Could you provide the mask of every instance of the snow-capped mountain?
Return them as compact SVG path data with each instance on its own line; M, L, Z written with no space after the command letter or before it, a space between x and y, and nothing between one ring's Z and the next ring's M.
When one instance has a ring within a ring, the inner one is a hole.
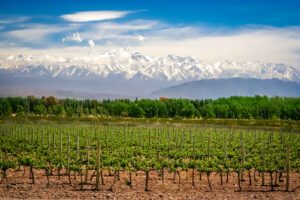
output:
M172 81L179 82L194 80L229 78L237 77L246 78L269 79L273 78L300 82L300 70L292 66L282 64L278 64L254 62L233 62L224 60L210 64L206 64L193 57L185 57L170 55L156 58L150 57L134 51L130 48L123 48L105 52L90 52L84 55L69 57L46 55L39 56L22 54L20 55L0 56L0 71L12 74L16 77L32 77L37 78L41 77L54 78L79 79L107 79L113 77L117 77L126 80L156 80L168 82Z

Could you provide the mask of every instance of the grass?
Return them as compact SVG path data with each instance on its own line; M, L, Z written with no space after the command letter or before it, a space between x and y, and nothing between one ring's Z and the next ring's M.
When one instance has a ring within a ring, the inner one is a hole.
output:
M42 116L24 116L20 117L0 117L0 123L7 123L11 122L18 123L41 123L45 122L62 123L71 123L69 122L80 123L82 122L87 123L101 123L105 124L116 123L132 125L139 124L168 124L193 125L214 125L235 127L239 126L256 128L265 128L284 129L298 131L300 130L300 122L293 120L268 120L246 119L198 119L176 118L133 118L111 117L96 117L92 116L78 117L72 117Z

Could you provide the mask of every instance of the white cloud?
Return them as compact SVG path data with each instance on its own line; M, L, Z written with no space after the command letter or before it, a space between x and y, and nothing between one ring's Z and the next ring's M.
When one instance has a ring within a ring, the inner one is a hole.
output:
M145 39L146 38L141 35L138 35L138 40L141 42L143 42Z
M95 42L93 40L89 40L88 43L91 48L95 48Z
M22 16L20 17L4 18L0 19L0 24L6 24L17 23L26 21L30 19L30 17Z
M71 36L64 37L62 40L64 42L69 41L80 42L78 43L82 42L82 38L80 36L78 32L74 32Z
M122 31L126 31L145 30L155 29L160 26L161 26L161 23L159 21L151 20L132 20L134 21L130 21L123 23L103 22L95 24L93 27L97 30L105 30Z
M65 26L52 25L38 24L28 24L21 29L20 29L4 32L4 35L8 38L13 38L21 42L29 42L33 43L46 42L44 41L48 39L46 38L52 34L54 34L64 32L69 30L73 27Z
M41 48L40 50L56 53L65 54L71 48L65 45L61 46L61 40L62 36L80 29L80 36L77 32L64 38L63 41L76 41L77 48L72 44L74 52L83 53L92 47L96 51L106 50L123 47L131 46L136 50L151 56L160 56L168 54L174 54L184 56L196 56L204 62L214 62L222 59L226 59L234 61L255 61L279 63L285 63L300 67L300 58L299 54L300 40L300 27L282 27L282 28L258 26L247 26L238 28L198 26L173 25L153 20L135 20L131 21L119 22L71 23L62 25L28 24L21 29L9 31L0 31L0 46L4 47L2 53L5 49L5 45L8 45L10 49L14 48L14 51L22 45L21 42L39 43L44 44L45 48ZM10 46L8 41L13 41L18 44L17 47ZM87 41L88 45L84 46L80 41ZM58 33L58 39L52 36ZM30 44L27 51L30 51Z
M195 35L191 32L191 37L186 36L182 37L177 37L181 33L176 33L174 38L172 34L164 35L154 34L152 37L148 35L148 40L136 48L145 53L154 56L158 56L168 54L170 53L185 56L189 55L197 57L205 62L214 62L223 59L227 59L235 61L256 61L280 63L284 63L294 65L300 67L300 57L294 50L300 47L300 28L298 27L275 28L267 27L261 27L259 28L247 28L231 33L212 35Z
M120 23L112 23L104 22L90 25L85 29L86 30L81 32L82 37L85 38L89 38L95 40L111 40L115 41L112 43L120 43L120 42L124 45L131 45L127 43L136 43L138 39L136 35L142 35L143 32L147 32L152 30L156 30L159 27L163 27L162 23L158 22L159 21L145 20L135 20L133 21L126 22Z
M81 22L98 21L107 20L121 18L132 12L126 11L88 11L86 12L79 12L71 14L62 15L61 18L63 18L65 20L73 22Z

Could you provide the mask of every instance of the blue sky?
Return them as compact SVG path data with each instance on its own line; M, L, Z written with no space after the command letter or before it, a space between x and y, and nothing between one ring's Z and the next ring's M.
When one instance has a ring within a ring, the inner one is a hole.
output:
M177 0L169 1L113 0L107 1L101 0L1 0L0 10L0 53L7 52L12 53L16 52L35 53L43 50L49 53L58 51L78 53L86 51L86 48L94 48L98 51L130 46L139 51L154 56L158 56L168 54L189 55L198 57L204 61L210 62L222 59L242 61L250 60L268 62L280 62L300 66L300 27L300 1L294 0L281 1L277 0L270 1L264 0L242 0L181 1Z
M299 12L300 6L300 1L296 0L250 0L208 0L204 1L198 0L193 1L189 0L182 1L178 0L149 1L133 0L83 0L2 0L0 10L1 16L15 16L22 15L33 16L38 18L43 16L52 17L54 18L63 14L82 11L101 10L145 10L133 16L128 16L128 18L141 17L147 19L157 19L172 23L203 24L229 26L239 26L247 24L259 24L275 26L295 26L300 25L300 16Z

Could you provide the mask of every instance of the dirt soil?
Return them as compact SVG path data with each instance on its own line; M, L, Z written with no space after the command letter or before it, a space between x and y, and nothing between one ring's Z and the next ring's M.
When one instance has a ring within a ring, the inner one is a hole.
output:
M212 192L209 188L206 175L202 174L202 180L199 180L199 174L196 172L195 186L192 186L192 172L181 172L181 183L179 186L179 178L177 174L175 181L173 179L173 173L165 173L165 178L164 183L158 173L153 170L150 174L149 187L150 191L145 192L145 176L144 172L132 173L132 177L133 183L132 187L128 186L129 172L120 172L120 180L116 181L111 191L110 189L113 182L114 176L110 176L106 170L104 173L104 185L101 185L100 191L95 191L95 178L83 186L83 190L80 190L80 176L77 176L75 181L73 174L71 186L68 180L68 176L62 176L59 178L56 174L50 177L50 186L47 186L47 179L43 170L34 170L35 180L35 184L32 184L29 178L29 169L23 176L23 171L10 170L8 174L7 184L5 180L0 184L0 199L128 199L132 200L137 199L148 199L155 200L166 199L170 200L181 199L205 199L232 200L255 199L266 199L279 200L283 199L292 200L300 200L300 188L299 175L295 173L291 173L290 188L291 192L285 192L285 182L280 182L279 186L275 187L273 192L270 191L270 180L268 174L265 175L266 179L266 186L261 186L261 177L256 175L257 181L253 181L253 173L252 176L252 186L248 186L249 180L246 174L244 176L245 181L241 182L242 191L238 192L237 173L231 173L228 182L226 182L226 175L223 176L223 186L220 185L220 176L217 174L211 174L210 179L212 186ZM93 172L89 173L90 177Z

